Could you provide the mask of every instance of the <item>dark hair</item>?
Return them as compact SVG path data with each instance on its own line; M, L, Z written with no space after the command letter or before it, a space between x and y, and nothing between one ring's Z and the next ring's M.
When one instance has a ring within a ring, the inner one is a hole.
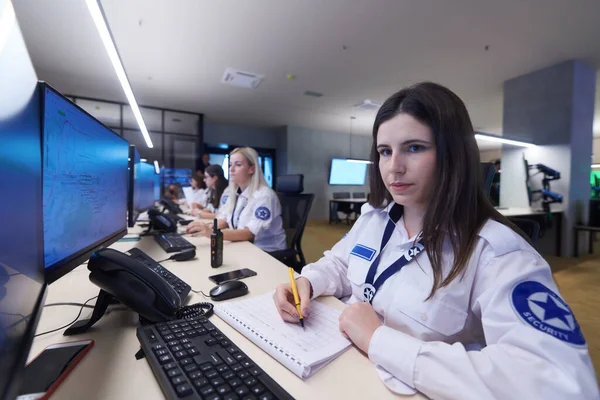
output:
M198 185L198 188L201 189L205 189L207 188L205 183L203 174L200 172L201 173L195 172L197 173L192 174L192 179L195 180Z
M217 180L214 189L210 189L209 203L212 204L215 210L219 207L221 199L223 192L228 185L228 181L224 176L224 171L220 165L213 164L206 167L205 171L209 176L213 177L217 176Z
M392 201L392 197L384 184L379 168L379 154L377 150L377 136L379 128L382 124L400 114L408 114L430 128L433 134L436 151L436 172L431 190L429 203L423 221L423 239L425 248L433 269L433 285L428 299L434 295L437 289L446 286L464 272L477 240L477 233L490 218L510 227L529 241L525 235L494 208L488 195L485 191L480 166L479 152L469 114L462 100L450 90L438 84L427 82L423 82L399 91L386 100L379 110L374 122L371 155L372 164L369 174L371 192L369 203L376 208ZM454 257L451 271L444 278L442 268L442 254L443 242L448 237L453 250Z

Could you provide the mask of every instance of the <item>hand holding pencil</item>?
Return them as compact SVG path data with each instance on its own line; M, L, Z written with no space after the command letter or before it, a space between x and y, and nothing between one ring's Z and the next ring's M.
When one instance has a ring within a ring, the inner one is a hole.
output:
M310 300L312 289L309 279L301 277L295 280L293 268L289 268L290 283L281 284L277 286L274 296L274 300L277 310L284 321L296 323L300 322L304 327L304 319L309 317L310 309Z

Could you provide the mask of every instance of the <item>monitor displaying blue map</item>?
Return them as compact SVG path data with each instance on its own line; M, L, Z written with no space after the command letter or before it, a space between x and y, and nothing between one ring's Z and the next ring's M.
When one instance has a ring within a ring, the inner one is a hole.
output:
M331 185L364 185L365 183L367 167L367 162L362 162L362 160L356 161L349 161L345 159L332 159L330 172L329 183Z
M126 229L127 218L128 142L62 96L47 87L44 93L43 116L43 195L44 259L46 269L57 269L63 267L79 255L84 254L95 247L107 242Z
M155 176L157 176L154 165L143 162L140 162L138 171L139 173L136 177L136 189L139 193L137 197L136 209L141 212L147 210L153 206L155 201Z

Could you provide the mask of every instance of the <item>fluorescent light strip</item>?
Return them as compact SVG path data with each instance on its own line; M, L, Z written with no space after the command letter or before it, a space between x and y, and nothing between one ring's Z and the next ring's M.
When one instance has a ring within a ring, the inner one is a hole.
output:
M529 143L513 140L507 139L497 136L478 134L479 133L475 134L475 138L479 140L486 140L511 145L525 147L536 147L536 145Z
M14 9L11 0L8 0L3 9L0 20L0 54L8 41L8 37L16 24L16 19Z
M159 174L160 172L160 168L157 160L155 160L154 163L155 170L156 174Z
M140 161L142 162L146 162L149 161L145 158L141 158Z
M123 66L100 7L98 0L85 0L94 22L114 68L131 108L146 143L149 148L153 148L153 144L136 101Z
M371 164L371 161L366 160L352 159L346 159L347 162L355 163L370 164Z
M591 168L600 168L600 164L593 164L592 163Z

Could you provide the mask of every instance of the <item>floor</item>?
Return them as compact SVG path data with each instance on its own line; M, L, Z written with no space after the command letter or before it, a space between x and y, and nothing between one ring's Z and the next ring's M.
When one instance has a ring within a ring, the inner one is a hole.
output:
M571 307L582 329L587 342L590 354L596 370L598 381L600 381L600 334L600 303L597 298L598 288L600 288L600 248L592 255L587 255L577 258L560 258L552 256L545 257L552 269L553 275L563 297ZM349 226L344 223L329 225L327 221L309 221L306 227L302 241L303 250L308 263L315 261L321 257L324 251L331 248L349 230Z

